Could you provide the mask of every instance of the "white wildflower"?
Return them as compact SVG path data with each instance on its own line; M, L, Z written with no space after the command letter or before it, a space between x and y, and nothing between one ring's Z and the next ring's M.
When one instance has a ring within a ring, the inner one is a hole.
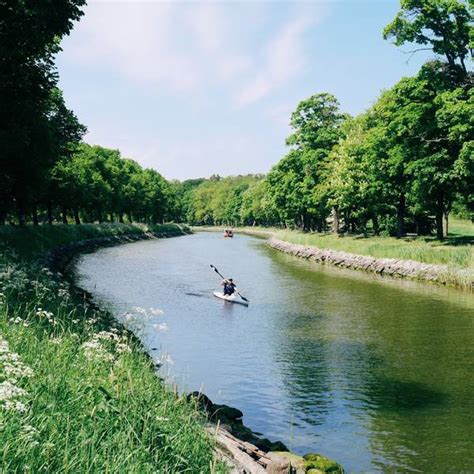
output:
M58 345L62 344L63 340L60 338L51 338L49 341L50 343Z
M9 347L8 342L0 338L0 354L9 352Z
M16 400L7 400L3 402L3 407L7 410L12 411L16 411L22 413L26 412L27 411L27 407L23 402Z
M58 296L61 298L69 298L70 295L68 290L63 288L60 288L58 291Z
M99 339L108 340L115 340L115 341L120 339L118 335L112 332L105 331L101 331L95 335L95 338Z
M5 381L0 384L0 400L5 402L17 397L23 396L27 394L25 390L13 384L9 381Z
M23 437L30 445L30 447L38 446L40 444L39 443L36 439L36 438L39 433L37 429L30 425L26 425L23 429Z
M58 323L56 322L58 321L54 320L54 314L51 312L38 308L36 312L36 315L41 318L43 318L47 320L54 325Z
M119 343L116 345L116 349L118 353L131 353L132 351L130 347L126 344L122 343Z
M5 373L9 376L17 377L21 378L22 377L29 377L33 376L33 370L29 367L21 362L18 362L14 365L7 363L5 363L3 368L4 368Z
M89 341L85 342L82 346L84 353L85 357L89 360L99 360L107 362L115 361L113 355L108 352L103 346L99 340L93 338Z

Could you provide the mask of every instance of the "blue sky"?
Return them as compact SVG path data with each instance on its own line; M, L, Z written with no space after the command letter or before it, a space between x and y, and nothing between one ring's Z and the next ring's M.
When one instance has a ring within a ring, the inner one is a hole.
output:
M286 152L284 142L290 131L288 124L291 113L299 101L317 92L332 92L340 101L342 110L354 114L362 112L374 102L382 89L392 86L403 76L414 74L428 55L416 55L407 63L408 55L382 38L383 27L394 17L399 7L399 0L262 1L258 2L210 1L90 1L83 18L62 44L63 50L57 61L62 88L68 105L88 127L87 142L121 150L122 155L134 159L144 166L155 168L167 178L174 179L267 172Z

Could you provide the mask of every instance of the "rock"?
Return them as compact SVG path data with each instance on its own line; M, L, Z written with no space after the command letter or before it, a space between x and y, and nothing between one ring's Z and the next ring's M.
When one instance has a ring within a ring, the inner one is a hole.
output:
M305 462L304 458L288 451L283 451L281 452L270 452L266 455L271 459L282 460L286 460L288 464L292 471L300 472L304 472Z
M193 392L187 395L187 400L190 401L194 400L199 408L207 412L209 412L213 405L212 401L204 394L200 392L196 391Z
M220 419L223 417L228 420L238 420L242 419L243 415L242 411L236 408L224 405L213 404L210 409L212 417L217 417L215 418Z
M319 454L315 453L310 453L303 456L305 468L307 472L312 469L316 469L323 473L344 474L344 470L340 464L333 460Z
M273 452L287 452L288 450L288 448L281 441L277 441L270 444L270 451Z
M279 453L270 453L266 456L271 460L266 469L268 473L273 474L287 474L290 470L290 464L289 460L284 457L279 455Z

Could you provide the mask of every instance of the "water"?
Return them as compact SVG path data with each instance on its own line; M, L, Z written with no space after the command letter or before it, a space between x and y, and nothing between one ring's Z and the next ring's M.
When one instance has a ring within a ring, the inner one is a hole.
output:
M382 279L363 274L324 267L276 252L258 239L239 235L232 240L215 233L202 233L184 237L140 242L106 249L83 257L78 265L80 283L99 298L110 303L118 315L137 306L163 309L160 325L148 326L142 340L156 358L166 355L168 361L161 370L184 391L202 390L216 403L225 403L243 410L245 424L273 440L281 440L298 453L320 452L341 462L348 471L447 472L474 471L474 302L472 296L456 291L415 283ZM221 301L211 296L221 281L209 266L212 262L227 276L233 277L251 303L248 308Z

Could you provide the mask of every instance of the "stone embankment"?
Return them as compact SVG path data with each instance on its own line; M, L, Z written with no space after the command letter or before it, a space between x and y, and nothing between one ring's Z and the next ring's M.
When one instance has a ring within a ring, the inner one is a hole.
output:
M451 284L453 281L453 270L451 270L445 265L428 264L409 260L400 260L389 258L378 258L341 251L300 245L279 240L271 237L268 241L268 245L275 249L292 255L321 263L330 264L338 267L364 271L381 275L385 275L434 282L442 284ZM468 286L472 286L474 282L469 282L470 275L465 271L465 278L468 282ZM463 270L455 270L458 276Z

